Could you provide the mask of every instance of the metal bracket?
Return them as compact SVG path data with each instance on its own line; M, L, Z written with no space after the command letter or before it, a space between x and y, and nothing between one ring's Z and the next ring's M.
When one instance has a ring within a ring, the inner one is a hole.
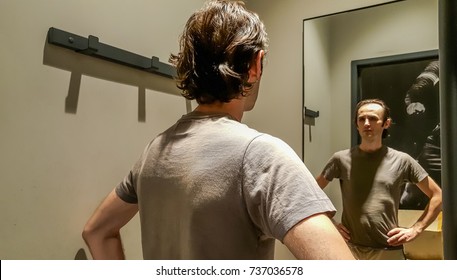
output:
M124 50L99 42L99 38L91 35L87 38L52 27L48 31L48 43L73 50L83 54L92 56L138 69L170 78L176 77L176 69L171 65L159 61L159 58L154 56L151 58L146 57Z
M312 138L311 127L315 125L315 117L316 119L319 115L319 111L315 111L308 109L305 106L303 109L303 116L304 124L309 126L309 141L312 142Z
M305 107L304 107L303 111L303 115L304 119L306 117L316 118L319 117L319 111L315 111L308 109Z

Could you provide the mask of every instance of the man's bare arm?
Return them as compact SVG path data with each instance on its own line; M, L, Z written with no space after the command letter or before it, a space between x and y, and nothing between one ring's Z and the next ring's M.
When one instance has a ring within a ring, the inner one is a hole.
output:
M125 202L118 197L114 190L105 198L105 199L93 214L86 224L83 231L82 236L89 248L93 259L125 259L125 257L120 236L120 229L135 216L138 211L138 205Z
M416 223L412 227L419 229L421 232L429 226L438 216L442 209L442 193L441 189L432 178L428 176L423 180L416 185L422 190L420 191L424 192L430 199L430 200L423 213Z
M318 214L305 219L300 222L287 232L283 241L288 248L297 259L312 259L323 260L344 259L353 260L354 258L344 240L335 227L329 217L325 214Z
M387 235L389 236L388 243L393 246L401 245L401 244L412 241L430 225L437 217L441 211L442 201L442 193L440 187L434 181L431 177L428 176L420 182L416 184L430 199L430 200L420 217L412 227L408 228L395 228L389 231Z
M317 178L316 176L316 180L318 184L321 188L322 189L324 189L329 183L329 182L321 173Z

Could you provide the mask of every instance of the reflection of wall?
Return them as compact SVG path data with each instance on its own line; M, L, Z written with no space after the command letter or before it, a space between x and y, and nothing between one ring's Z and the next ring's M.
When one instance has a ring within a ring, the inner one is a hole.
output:
M350 17L336 17L331 22L331 42L330 61L332 72L330 83L332 87L332 105L335 109L333 120L341 123L341 116L346 115L350 118L350 106L344 107L343 111L338 110L336 105L350 105L350 62L354 60L435 49L438 49L438 22L437 1L423 0L407 1L381 6L375 9L369 9L352 13ZM349 119L342 125L337 125L334 131L339 135L347 135L352 124ZM339 138L334 138L333 147L338 150L343 145Z
M258 12L265 23L270 40L270 50L267 56L267 61L262 80L259 97L255 109L245 115L244 121L262 131L270 133L283 139L301 156L303 148L302 141L303 130L302 125L302 68L303 64L302 57L302 25L303 19L380 3L389 2L389 0L347 0L343 1L325 0L289 0L285 1L269 0L248 0L246 5ZM310 109L319 110L322 114L316 120L316 126L312 127L313 136L319 133L324 135L321 139L314 137L315 143L329 139L329 132L319 132L324 128L330 128L330 108L329 103L321 103L309 104ZM305 164L314 172L320 169L332 149L328 146L320 150L307 147ZM293 258L284 246L277 242L276 257L280 259L288 259ZM315 101L323 100L328 101L329 92L320 91L313 94Z
M320 115L316 121L317 125L310 127L305 124L305 160L311 172L316 175L320 173L327 160L331 155L332 147L334 140L327 136L332 134L332 128L331 124L332 118L332 112L329 107L332 103L332 85L328 81L332 74L331 63L329 54L332 48L331 27L331 22L324 18L318 18L304 24L304 33L306 37L304 47L304 57L306 58L304 79L305 101L305 106L320 111ZM338 209L342 209L342 203L340 197L340 191L339 187L333 187L334 183L332 183L324 190L332 199ZM320 154L319 158L311 159L316 152ZM312 152L307 146L312 143ZM340 210L337 214L339 220L341 213ZM311 162L316 164L310 165Z
M323 28L327 28L329 50L325 62L330 70L330 75L325 79L321 77L306 77L306 80L321 83L312 87L328 89L327 94L320 91L308 91L305 84L305 106L324 95L317 108L328 111L330 121L317 122L313 129L315 134L322 131L330 141L330 149L319 149L319 141L309 142L305 136L305 162L310 163L326 161L328 155L338 150L350 147L351 130L352 122L351 107L350 62L354 60L429 50L438 48L438 22L437 1L423 0L409 0L364 10L338 15L328 20ZM340 201L337 182L331 182L329 193L334 201ZM308 65L307 58L311 55L306 55L305 60L305 69L314 67L315 63ZM314 37L308 40L305 33L305 51L308 43L313 43ZM325 107L326 100L331 100L330 105ZM306 76L315 72L305 71ZM322 165L316 169L322 169Z

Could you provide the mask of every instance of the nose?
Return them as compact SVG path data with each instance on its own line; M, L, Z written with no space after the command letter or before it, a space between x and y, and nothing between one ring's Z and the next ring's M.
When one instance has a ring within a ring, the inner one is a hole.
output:
M364 122L364 126L369 126L370 125L369 120L368 118L365 118Z

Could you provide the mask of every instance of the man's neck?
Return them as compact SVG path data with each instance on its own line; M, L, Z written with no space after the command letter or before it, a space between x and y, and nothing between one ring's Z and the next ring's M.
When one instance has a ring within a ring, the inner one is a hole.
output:
M369 153L374 152L382 148L382 141L376 141L370 142L366 141L362 141L362 142L359 146L360 150L364 151Z
M220 102L216 102L211 104L199 104L195 110L195 111L205 113L224 113L229 115L240 122L241 122L242 117L244 112L243 107L243 105L239 99L234 99L227 103Z

